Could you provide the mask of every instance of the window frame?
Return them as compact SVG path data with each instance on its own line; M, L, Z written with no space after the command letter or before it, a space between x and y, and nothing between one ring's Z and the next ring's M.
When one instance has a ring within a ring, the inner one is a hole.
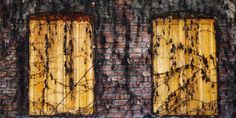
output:
M152 86L151 99L151 113L155 115L155 116L178 117L207 117L211 116L215 117L220 116L221 112L220 107L221 109L220 100L220 93L219 70L219 64L218 60L219 56L219 50L218 52L219 46L218 42L219 40L219 36L218 36L220 32L217 29L219 22L217 18L217 16L212 16L212 15L195 12L189 12L177 11L175 12L160 13L158 14L152 15L149 19L149 21L151 29L150 49L151 51L151 79L152 83L151 88ZM153 39L155 35L155 33L153 30L153 21L157 19L166 19L164 18L177 19L183 20L188 19L209 19L214 20L214 25L213 25L215 33L215 37L216 55L216 71L217 89L216 87L217 93L217 97L216 95L217 101L217 108L218 112L217 115L161 115L154 112L154 106L155 102L154 101L155 91L154 72L154 66L153 61L154 57L153 52Z
M27 106L25 110L26 114L30 115L28 116L39 117L54 117L61 116L64 114L67 116L93 116L95 112L95 104L96 94L94 90L93 91L93 102L92 107L93 110L91 114L86 114L88 115L82 114L77 114L67 112L65 113L55 113L55 110L53 115L34 115L30 114L29 88L30 74L30 62L29 63L30 55L30 42L29 44L30 36L30 20L33 19L39 19L42 17L43 17L47 18L51 16L54 17L60 16L58 17L68 17L68 19L74 19L77 17L75 16L83 17L87 17L91 26L91 46L93 47L91 51L92 55L93 55L91 61L92 59L92 66L94 77L93 84L94 89L96 85L96 74L95 70L96 68L95 66L96 60L95 46L94 48L95 42L94 38L95 39L94 21L94 15L90 13L78 12L69 12L71 13L63 12L42 12L42 13L35 14L37 13L29 14L27 17L27 24L26 22L27 31L28 35L26 35L27 39L26 41L27 43L28 44L23 47L25 48L27 52L27 56L26 65L27 70L29 70L29 71L25 72L27 77L27 88L26 92L27 96ZM88 71L87 69L85 73L89 72ZM57 18L52 19L55 20L57 20ZM46 18L45 20L47 20Z

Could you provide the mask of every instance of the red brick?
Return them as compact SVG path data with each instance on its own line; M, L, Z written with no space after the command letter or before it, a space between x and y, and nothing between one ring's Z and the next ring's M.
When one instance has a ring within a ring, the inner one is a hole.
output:
M137 17L143 17L146 18L147 16L154 17L144 11L152 7L148 5L144 7L146 9L139 8L139 5L131 4L138 1L126 0L116 0L114 1L101 1L93 9L98 11L99 14L95 14L94 27L95 36L94 42L96 42L94 52L96 52L95 59L104 62L96 65L95 71L96 87L95 91L97 91L95 98L95 117L142 117L147 114L155 116L152 112L152 77L144 77L142 73L146 71L151 73L151 56L148 52L152 38L148 31L149 26L153 24L149 22L145 23L141 23L137 21ZM18 98L17 94L21 95L18 84L20 77L17 77L22 74L17 65L17 60L16 45L12 41L21 41L22 36L27 41L28 34L25 33L28 25L26 21L22 24L16 24L23 27L17 35L18 39L12 39L13 37L11 30L10 32L11 26L5 26L8 28L0 28L0 40L3 40L7 43L12 43L11 47L6 47L9 49L10 55L6 56L4 60L0 60L0 102L3 101L1 105L6 107L0 109L0 117L16 117L16 115L21 109L17 107ZM225 70L226 67L222 65L222 61L224 60L228 62L235 62L236 58L233 54L235 50L236 40L235 34L236 30L235 24L230 27L225 23L221 23L222 18L217 18L219 38L218 41L219 60L217 63L218 69L219 93L220 117L232 117L236 112L233 107L232 102L228 102L234 100L235 89L233 79L234 76L232 71L229 72ZM127 34L131 39L128 45L129 46L128 64L124 63L123 59L127 50L125 50L127 41ZM226 52L230 58L228 59L223 48L227 48ZM15 23L10 20L5 22L8 24ZM163 12L161 10L157 10L154 14ZM141 10L146 15L140 16ZM223 11L226 9L217 8L217 10ZM101 42L101 38L105 38L105 42ZM28 73L27 65L23 65ZM128 27L130 27L130 32L126 32ZM134 105L130 106L130 102L134 102ZM141 108L143 108L144 113L141 113ZM57 6L62 7L61 2ZM11 11L12 7L6 7ZM23 10L23 16L27 12ZM81 9L81 12L88 12ZM27 117L28 111L25 111ZM127 23L123 26L123 22ZM27 102L23 105L27 106ZM226 43L227 39L230 41ZM144 3L147 1L141 1ZM98 24L97 21L101 21ZM4 79L3 76L7 76ZM81 8L83 7L75 6Z

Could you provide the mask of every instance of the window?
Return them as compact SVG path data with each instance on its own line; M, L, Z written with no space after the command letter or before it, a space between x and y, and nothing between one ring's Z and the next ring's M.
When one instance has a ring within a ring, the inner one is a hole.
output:
M87 16L73 14L71 18L69 15L43 15L35 17L33 15L30 19L29 24L30 31L29 46L29 64L30 68L29 87L29 115L50 115L67 113L77 115L87 115L93 113L93 103L94 97L93 93L94 79L93 61L92 46L92 26L90 20Z
M153 56L153 72L154 88L153 105L153 109L156 114L163 115L218 115L217 102L217 82L216 59L216 47L214 25L214 20L210 19L187 19L183 20L177 19L157 19L153 21L153 27L154 35L152 44Z

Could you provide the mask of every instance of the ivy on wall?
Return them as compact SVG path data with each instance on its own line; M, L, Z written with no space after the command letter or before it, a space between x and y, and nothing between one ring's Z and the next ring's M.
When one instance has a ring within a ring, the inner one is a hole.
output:
M217 20L216 26L217 52L217 56L220 60L221 53L225 57L218 67L223 68L227 74L224 80L219 79L219 86L228 85L230 86L233 76L235 76L235 62L231 61L233 53L231 45L231 35L229 34L232 23L232 19L227 15L226 11L229 11L228 4L225 4L224 0L204 1L197 1L196 6L184 0L180 0L176 2L167 1L139 0L123 1L123 2L108 0L78 0L80 1L52 0L47 1L41 0L34 0L30 1L26 0L21 1L7 2L5 1L1 8L3 12L1 12L1 34L11 34L6 37L0 36L0 49L1 56L0 60L1 62L5 61L7 56L11 55L12 53L8 47L15 46L17 47L17 76L18 80L17 93L15 97L19 104L18 109L19 114L27 114L28 109L27 106L28 102L27 97L28 87L24 85L28 85L28 71L29 69L27 60L28 60L28 43L27 39L29 34L27 15L32 14L39 15L43 12L61 13L80 12L84 12L94 16L94 25L95 33L99 33L101 35L95 35L94 39L99 39L101 40L94 40L94 44L101 44L103 53L103 54L94 53L98 56L102 57L95 59L94 67L98 69L95 70L97 75L102 76L98 73L103 73L98 68L111 62L113 70L116 66L115 62L118 58L124 68L123 72L125 80L118 81L112 86L116 89L122 88L129 96L126 104L129 104L130 108L125 108L127 112L131 111L134 116L133 106L139 103L140 101L138 97L129 86L131 78L131 72L142 73L137 70L130 70L130 53L131 48L129 44L135 42L135 39L131 37L131 28L130 24L133 22L137 22L137 38L140 34L139 33L142 23L148 23L148 33L152 34L151 18L157 16L168 19L168 16L177 16L181 19L183 19L190 16L195 18L208 17L215 17ZM101 103L95 103L104 109L95 113L95 115L101 112L109 112L109 110L113 105L112 100L105 101L103 98L107 89L106 85L110 78L109 74L102 74L108 79L104 81L97 78L96 85L103 86L97 90L95 86L96 99L102 99ZM103 29L104 23L108 23L112 24L114 38L112 43L107 43L105 33L100 29ZM118 37L123 33L125 34L124 46L123 51L117 51L119 43ZM106 56L106 51L112 49L112 57L118 57L110 60L104 59ZM171 51L174 52L179 49L184 49L184 46L178 45L173 47ZM151 68L150 57L147 57L146 68ZM224 38L221 34L222 30L226 30L229 33ZM226 29L222 29L219 23L224 22ZM121 27L122 31L118 32L116 27ZM194 52L190 48L185 52ZM8 68L4 66L1 71L2 72ZM10 73L6 73L2 78L10 75ZM184 68L190 68L193 66L189 65ZM141 103L147 106L147 103L143 102ZM4 109L4 105L0 105L2 109ZM203 62L207 59L202 57ZM117 106L118 110L123 107ZM149 55L153 54L151 50ZM127 13L131 10L131 14ZM228 100L228 104L232 102ZM139 112L143 112L142 108ZM117 72L113 72L114 75Z

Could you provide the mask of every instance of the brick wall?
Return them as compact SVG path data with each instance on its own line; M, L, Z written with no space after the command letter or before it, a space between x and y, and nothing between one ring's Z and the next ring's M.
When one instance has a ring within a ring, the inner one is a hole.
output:
M12 38L10 34L11 29L10 25L11 24L6 21L2 20L7 17L6 16L7 7L2 4L0 6L0 12L1 10L0 17L0 63L0 117L7 115L7 116L11 116L11 117L16 114L16 95L17 88L16 75L17 70L16 57L16 45L8 39L10 39Z
M234 10L225 7L229 1L218 1L208 0L202 2L191 0L142 1L136 0L117 0L113 1L105 0L85 2L81 0L76 2L72 0L65 2L59 0L51 1L44 1L40 3L33 1L24 0L24 3L7 0L5 1L0 1L0 19L0 51L1 55L0 62L0 116L6 117L27 116L28 104L27 98L28 86L28 79L27 74L28 70L27 61L27 41L28 37L27 20L27 15L43 12L53 12L62 11L83 12L93 16L94 20L94 31L95 71L96 78L95 93L95 116L120 117L130 117L135 116L139 117L148 116L155 116L152 112L152 81L151 74L152 70L150 49L152 33L151 19L156 16L165 16L169 13L180 13L180 11L193 11L191 13L195 15L198 13L217 17L216 32L217 30L218 58L218 69L220 116L228 118L235 116L236 112L235 94L236 90L234 84L236 84L235 75L236 58L235 54L236 44L236 25L232 22ZM184 18L184 14L179 17ZM231 4L230 8L234 8Z
M102 23L96 33L97 37L96 59L99 63L96 67L97 82L95 90L95 93L103 93L96 95L96 105L97 113L102 116L114 117L129 116L141 116L151 114L151 101L152 81L150 76L151 70L151 57L149 52L151 35L148 31L149 25L146 23L140 23L135 19L133 17L134 11L130 10L123 10L121 6L121 8L114 9L120 19L121 23ZM107 108L104 109L104 104L105 104ZM126 21L123 24L122 21Z
M16 106L15 100L17 99L15 97L16 93L17 85L15 76L16 76L17 67L16 66L16 56L15 58L16 53L15 46L8 41L7 39L11 37L10 36L9 33L7 29L1 29L0 33L1 33L0 37L1 47L0 45L1 50L0 63L0 102L0 114L15 114Z
M235 59L236 51L236 28L235 24L231 25L228 25L224 23L221 23L219 29L220 27L220 31L219 34L222 38L221 41L218 42L219 59L218 63L219 77L218 76L219 83L220 107L221 105L220 109L221 115L225 117L231 117L236 115L235 113L236 105L235 103L236 97L235 95L236 91L235 85L236 81L235 77L236 75L235 68L236 70L236 57ZM224 112L227 111L229 112Z

